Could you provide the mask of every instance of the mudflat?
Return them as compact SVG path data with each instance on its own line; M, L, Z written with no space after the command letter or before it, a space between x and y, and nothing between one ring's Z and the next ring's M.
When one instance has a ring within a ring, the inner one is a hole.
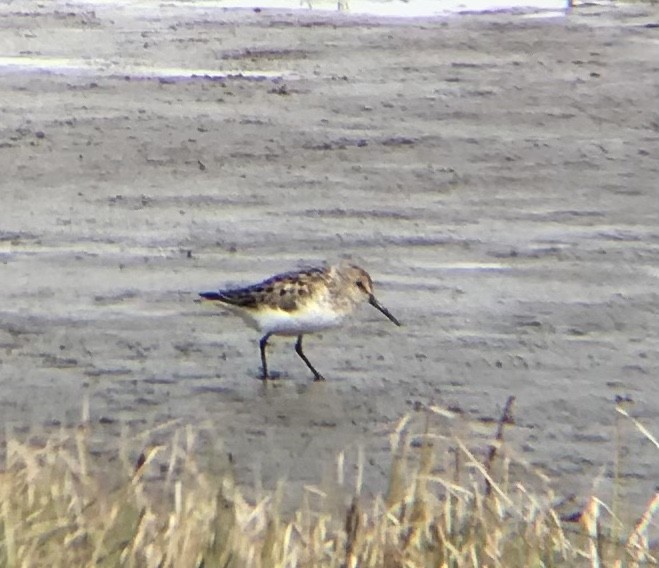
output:
M629 411L657 435L659 431L659 204L658 9L650 5L583 7L561 16L482 14L432 19L394 20L307 11L228 10L165 4L151 12L108 4L66 5L25 1L0 6L0 220L0 413L6 432L42 431L78 423L85 408L97 448L111 455L127 437L136 451L188 423L204 430L199 446L230 457L241 483L271 486L284 477L292 488L321 482L341 450L352 468L362 447L368 492L384 488L391 455L388 437L400 417L432 405L453 409L487 439L508 395L516 396L515 423L506 430L509 452L550 477L559 494L610 496L617 431L622 441L621 479L625 500L640 507L655 489L659 451L625 419L616 426L615 397L629 400ZM305 352L329 381L315 384L287 338L273 338L269 362L282 376L275 386L259 382L258 334L235 316L195 303L198 291L251 282L301 265L350 258L371 272L378 297L405 326L399 329L367 305L341 330L305 339Z

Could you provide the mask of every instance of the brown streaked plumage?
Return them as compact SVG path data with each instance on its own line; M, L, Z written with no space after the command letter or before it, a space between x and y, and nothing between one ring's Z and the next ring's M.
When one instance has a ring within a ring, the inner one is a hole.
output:
M219 303L231 309L251 325L264 333L260 341L260 353L264 380L269 378L266 356L267 340L273 335L298 336L294 349L314 375L314 380L324 380L323 376L314 368L302 350L302 335L340 326L344 318L353 312L357 305L366 301L376 308L395 324L400 325L399 321L377 301L373 293L373 283L368 273L359 267L351 264L343 264L320 268L312 268L280 274L253 285L240 288L200 293L201 298Z

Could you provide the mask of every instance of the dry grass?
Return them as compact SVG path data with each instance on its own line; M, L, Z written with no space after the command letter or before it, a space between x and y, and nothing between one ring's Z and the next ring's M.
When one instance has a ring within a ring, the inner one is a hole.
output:
M228 471L224 475L210 474L198 465L194 450L194 432L189 428L178 431L167 446L156 446L140 456L137 466L125 463L108 472L107 463L89 453L89 427L51 435L44 444L8 437L4 470L0 475L0 566L24 566L246 567L447 567L656 566L657 550L648 539L659 498L654 496L642 518L626 527L611 516L610 509L594 497L572 518L561 517L555 506L555 497L529 468L521 468L511 460L504 442L505 425L511 421L512 398L494 432L490 447L470 448L455 433L450 412L434 407L403 417L391 433L392 459L388 492L371 500L360 496L363 470L359 467L353 489L346 488L341 470L343 456L339 456L338 486L343 485L345 500L311 487L299 508L286 516L278 512L286 486L255 502L245 498ZM650 432L637 422L638 431L656 444ZM515 477L527 476L528 485Z

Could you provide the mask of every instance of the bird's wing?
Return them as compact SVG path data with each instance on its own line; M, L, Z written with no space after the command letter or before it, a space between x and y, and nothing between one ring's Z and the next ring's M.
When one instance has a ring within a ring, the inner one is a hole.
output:
M301 302L305 302L314 292L316 285L323 281L325 274L322 269L308 269L306 270L279 274L261 282L250 286L213 292L203 292L199 295L205 299L248 309L254 309L263 305L288 311L296 310Z

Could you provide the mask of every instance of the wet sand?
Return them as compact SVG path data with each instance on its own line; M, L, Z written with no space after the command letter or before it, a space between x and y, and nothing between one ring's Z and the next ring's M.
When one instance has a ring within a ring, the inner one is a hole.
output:
M173 419L179 422L148 437L149 443L166 437L176 425L192 423L205 429L199 444L232 459L241 483L271 486L284 477L296 488L321 481L340 450L354 463L359 446L365 451L368 492L383 489L390 461L389 434L399 418L420 405L452 407L488 432L508 395L516 395L516 425L507 430L510 452L550 475L558 493L597 494L609 500L615 443L615 397L632 398L631 412L657 434L659 430L659 294L658 162L659 136L657 29L659 10L650 6L583 7L564 17L542 18L496 14L404 21L303 12L179 10L163 7L149 17L106 7L58 11L48 4L6 3L0 9L1 53L67 60L70 68L55 74L5 67L0 69L0 193L3 205L0 232L0 413L10 432L77 424L86 398L96 446L111 454L121 445L121 431L139 432ZM351 258L371 272L379 298L405 325L398 329L367 305L341 330L306 339L306 353L329 380L315 385L287 339L272 340L270 364L284 375L275 387L259 383L258 334L236 317L195 304L196 291L249 282L305 263ZM639 507L654 491L659 452L625 422L623 429L624 498ZM215 76L177 77L176 68L218 71ZM261 80L238 75L247 71L268 76Z

